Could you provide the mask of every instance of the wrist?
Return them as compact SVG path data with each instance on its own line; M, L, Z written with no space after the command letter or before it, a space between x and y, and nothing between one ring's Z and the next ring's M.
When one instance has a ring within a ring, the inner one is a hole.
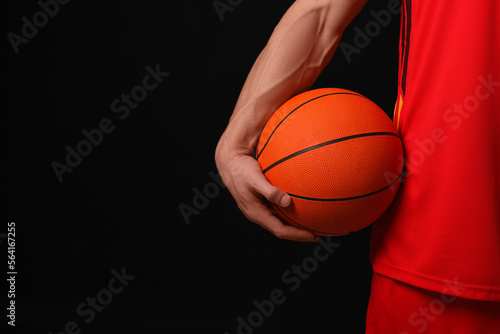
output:
M247 130L242 128L241 132L236 129L228 127L222 135L217 145L215 153L215 158L217 163L226 163L234 158L238 156L246 155L250 156L253 151L255 146L254 141L251 136L245 135L243 132Z
M221 137L218 146L224 151L233 152L236 154L251 155L257 143L263 127L254 120L256 119L243 119L243 117L234 116L230 121L227 127Z

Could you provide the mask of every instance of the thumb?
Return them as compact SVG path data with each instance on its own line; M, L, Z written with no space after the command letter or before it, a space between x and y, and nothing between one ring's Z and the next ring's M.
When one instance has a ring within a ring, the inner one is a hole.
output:
M283 207L288 207L291 203L291 198L286 192L279 188L272 185L267 179L261 171L253 175L253 187L256 192L262 195L270 202L274 204Z
M286 207L290 205L291 203L291 199L289 195L285 192L282 190L278 188L275 189L278 189L280 193L282 193L281 197L280 198L279 203L274 203L281 206L282 207Z
M266 187L264 188L262 193L266 199L270 202L274 204L282 207L286 207L290 205L291 203L291 199L289 195L284 191L283 190L268 183Z

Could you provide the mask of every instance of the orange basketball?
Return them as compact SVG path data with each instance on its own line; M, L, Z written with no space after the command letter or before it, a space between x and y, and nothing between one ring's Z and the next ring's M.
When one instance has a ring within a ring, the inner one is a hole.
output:
M402 142L395 126L385 112L369 99L355 92L336 88L325 88L305 92L294 97L281 106L269 119L261 134L256 150L256 157L270 183L286 191L291 196L292 204L285 208L273 206L282 220L321 235L340 235L359 230L369 225L384 213L392 202L399 188L401 177L400 165L403 155Z

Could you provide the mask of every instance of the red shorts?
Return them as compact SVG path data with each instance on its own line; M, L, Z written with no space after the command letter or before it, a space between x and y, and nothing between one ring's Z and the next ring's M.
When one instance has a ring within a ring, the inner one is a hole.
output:
M500 302L472 300L442 293L430 291L400 282L378 274L374 273L372 278L371 293L367 313L366 334L415 334L419 333L432 334L500 334Z

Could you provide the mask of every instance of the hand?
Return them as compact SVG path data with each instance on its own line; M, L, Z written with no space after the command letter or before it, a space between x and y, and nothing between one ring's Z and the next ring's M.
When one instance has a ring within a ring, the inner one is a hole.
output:
M268 201L282 207L287 207L291 202L290 196L282 190L270 184L265 177L259 164L256 160L247 153L237 153L225 152L219 143L216 153L216 161L219 172L223 181L236 201L240 209L248 219L270 232L279 238L305 242L310 242L317 241L318 237L313 233L294 226L284 224L280 219L276 217L268 206Z

